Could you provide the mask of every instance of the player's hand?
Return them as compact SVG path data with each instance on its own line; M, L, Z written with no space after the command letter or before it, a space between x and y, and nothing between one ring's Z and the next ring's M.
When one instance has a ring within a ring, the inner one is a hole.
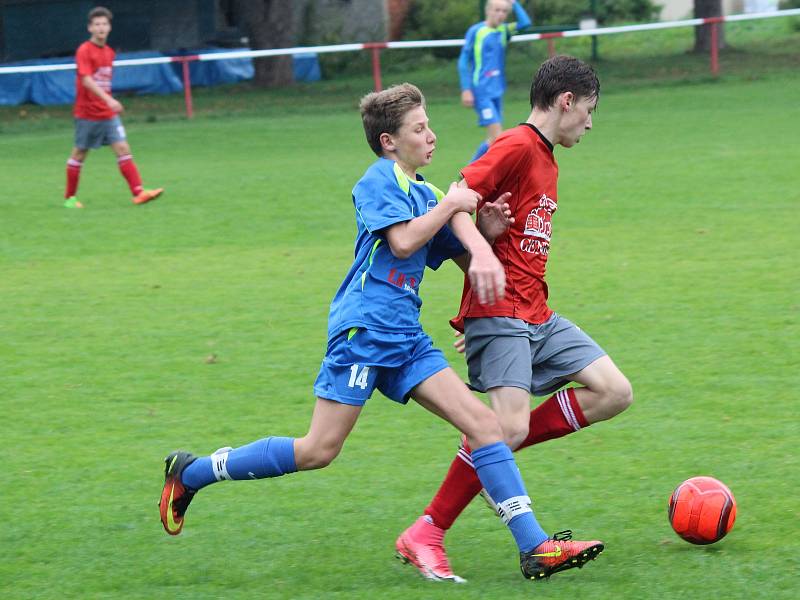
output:
M471 257L468 273L472 289L477 293L479 302L483 304L493 304L504 297L506 283L505 270L489 246L486 247Z
M465 346L466 344L464 334L458 331L455 331L454 334L456 338L453 344L453 346L458 353L465 353Z
M506 202L511 196L511 192L506 192L500 196L493 202L488 202L484 204L478 212L477 221L477 226L480 232L487 241L491 244L499 237L505 233L515 220L511 215L510 205Z
M122 104L114 98L110 98L107 102L108 107L115 113L119 113L123 112L124 108Z
M463 90L461 94L461 99L463 106L470 108L474 107L474 98L473 94L471 90Z
M476 209L482 197L479 193L467 187L461 186L454 182L450 184L447 194L442 198L442 203L446 203L454 208L454 212L466 212L472 214Z

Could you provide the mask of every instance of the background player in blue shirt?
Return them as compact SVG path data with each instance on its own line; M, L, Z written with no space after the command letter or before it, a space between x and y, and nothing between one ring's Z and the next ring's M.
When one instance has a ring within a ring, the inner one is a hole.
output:
M483 288L486 301L504 293L505 277L498 261L468 215L475 210L481 196L464 186L453 183L446 194L426 182L416 171L431 162L437 140L428 123L423 96L415 86L405 84L363 97L360 108L367 140L378 158L353 188L357 227L354 261L330 306L327 349L314 389L317 399L308 433L300 438L268 437L237 448L224 447L209 456L197 457L183 450L170 453L165 460L165 483L159 505L162 525L172 536L181 532L186 510L198 490L217 481L271 478L297 471L324 468L337 456L368 398L375 389L403 405L411 398L454 425L468 437L473 463L483 486L504 512L504 519L518 544L524 576L536 579L547 573L538 567L536 548L550 540L535 519L521 477L494 412L471 393L421 327L419 290L425 267L437 268L446 258L454 258L475 280L491 279ZM507 193L497 201L505 204Z
M485 7L486 20L472 26L468 29L458 63L463 106L474 108L478 116L478 124L486 129L486 140L481 143L471 160L476 160L485 153L489 145L502 133L502 101L506 86L505 75L505 58L506 46L513 35L529 27L533 22L517 0L487 0ZM518 21L510 23L504 23L512 8Z

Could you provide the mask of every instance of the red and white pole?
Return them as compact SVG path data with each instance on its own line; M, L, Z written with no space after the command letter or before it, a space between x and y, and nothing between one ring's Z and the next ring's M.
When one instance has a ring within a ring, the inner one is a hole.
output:
M554 32L550 33L542 33L540 39L547 39L548 56L551 57L555 56L556 52L555 45L555 38L564 37L563 32Z
M374 91L378 92L382 90L381 70L380 59L380 50L388 47L386 43L380 42L375 42L373 43L364 43L362 47L366 50L371 50L372 58L372 70L374 82Z
M704 23L710 25L710 67L712 75L715 77L719 75L719 24L725 22L725 17L709 17L704 19Z
M193 103L189 62L199 60L199 55L189 55L185 56L172 57L172 61L182 63L182 72L185 102L187 117L189 119L193 118Z

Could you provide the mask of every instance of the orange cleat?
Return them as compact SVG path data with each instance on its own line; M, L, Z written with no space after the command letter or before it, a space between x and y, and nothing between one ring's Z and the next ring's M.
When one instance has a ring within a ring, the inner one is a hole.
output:
M132 199L133 203L137 205L141 205L156 199L163 193L164 189L162 188L157 188L153 190L143 190L137 195Z
M196 492L184 486L181 480L182 471L195 460L195 456L187 452L178 451L169 454L165 459L165 482L159 504L161 522L166 532L171 535L178 535L183 527L185 513Z
M556 534L529 552L520 553L520 567L523 574L526 578L535 580L544 579L555 573L575 567L580 568L588 562L595 559L604 549L604 543L600 541L571 541L572 533L569 529Z

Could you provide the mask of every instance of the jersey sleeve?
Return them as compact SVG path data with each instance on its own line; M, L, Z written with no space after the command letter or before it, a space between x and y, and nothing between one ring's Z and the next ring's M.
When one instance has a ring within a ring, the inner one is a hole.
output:
M528 28L532 25L532 20L519 1L515 1L512 5L515 14L516 22L509 23L508 29L509 37L514 35Z
M93 67L89 51L87 47L81 44L76 53L75 60L77 68L77 74L79 78L86 76L92 76L95 70Z
M442 263L449 259L459 256L465 253L465 249L448 225L444 225L440 231L435 235L426 259L426 266L434 270L438 269Z
M490 201L499 194L510 190L502 190L497 188L517 166L525 153L519 141L509 137L501 137L496 140L482 157L462 169L461 174L470 188L478 192L483 197L483 201Z
M475 29L472 26L467 32L464 44L461 51L458 62L458 70L461 89L463 91L471 89L473 85L474 55Z
M357 183L353 190L353 200L358 218L370 233L374 233L396 223L408 221L414 217L412 205L407 193L403 191L396 182L384 177L370 177L363 179Z

